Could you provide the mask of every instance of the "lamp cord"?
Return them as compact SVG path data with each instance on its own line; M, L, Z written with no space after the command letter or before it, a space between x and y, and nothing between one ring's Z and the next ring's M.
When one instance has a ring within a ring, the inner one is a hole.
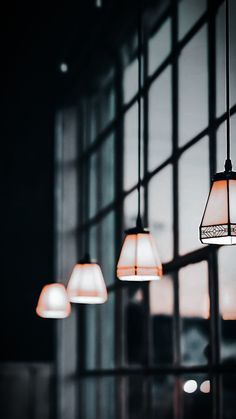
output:
M226 124L227 146L227 159L225 163L225 170L227 171L231 171L232 169L232 165L230 157L230 40L229 42L230 36L229 15L229 4L228 0L225 0L225 26L226 48L226 53L225 57L226 61Z
M142 51L142 14L141 1L139 1L139 5L138 26L138 207L137 226L141 226L141 171L141 91L142 85L141 87L142 81L142 63L141 59Z
M60 216L60 221L59 242L59 249L58 247L59 258L58 269L59 281L62 281L63 275L63 254L64 226L64 184L65 178L64 180L65 170L64 158L65 152L65 118L64 109L62 112L62 125L61 146L61 160L60 165L61 163L60 180L61 193L60 198L60 207L61 211Z

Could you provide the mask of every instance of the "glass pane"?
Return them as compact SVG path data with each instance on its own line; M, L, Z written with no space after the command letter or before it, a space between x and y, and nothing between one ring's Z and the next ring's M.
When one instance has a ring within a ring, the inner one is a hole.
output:
M224 169L224 165L227 151L226 150L226 123L222 124L221 124L217 132L217 171L223 171ZM231 158L233 166L233 170L236 170L236 140L235 142L236 134L236 114L234 114L231 118Z
M209 191L209 171L208 167L209 163L208 150L208 145L207 136L184 153L180 159L179 168L179 224L180 240L179 245L180 255L194 250L200 246L199 233L199 227L203 214L204 209L206 204Z
M151 389L150 387L151 399L151 414L149 417L148 412L144 416L148 418L155 419L159 418L168 419L175 419L174 410L175 410L174 405L175 405L174 400L174 396L175 378L172 376L162 376L158 375L150 378L150 383ZM150 401L148 401L148 406L150 405Z
M125 114L124 121L124 186L125 190L128 190L138 182L138 106L136 102L135 105ZM141 169L143 169L143 160L141 155Z
M97 97L90 98L89 111L87 107L87 112L89 112L89 114L87 114L87 116L89 120L88 125L88 136L89 142L90 144L94 142L98 134L99 129L98 126L99 117L98 113L100 108L99 103L99 101Z
M180 118L179 123L179 144L184 145L189 140L204 129L208 123L208 79L207 56L207 33L205 25L187 45L182 51L179 62L179 114Z
M80 413L79 417L81 417L84 419L92 419L96 418L97 410L97 380L93 378L87 378L85 379L80 381L79 384L79 392L77 400L78 400Z
M89 217L92 218L96 214L98 207L98 193L97 189L98 185L97 186L98 178L98 158L97 154L93 154L90 158L89 163Z
M146 355L146 333L147 329L146 324L147 319L145 315L144 298L143 290L141 289L139 285L133 284L132 287L124 290L123 296L124 308L123 306L124 320L124 329L125 337L124 335L125 349L125 357L126 363L136 365L141 364L144 362Z
M149 284L149 303L151 319L151 350L152 362L155 364L169 364L173 362L173 284L171 276L165 276L159 281L151 281Z
M179 39L183 38L183 37L191 28L206 10L207 1L205 0L180 0L179 3L179 9L178 13L179 21Z
M54 411L57 410L57 417L63 418L66 411L66 419L74 419L76 415L77 401L77 381L74 379L69 380L63 379L58 379L57 384L57 388L55 392L55 387L53 387L53 391L57 394L57 406L54 407ZM38 419L38 418L49 419L51 415L51 412L48 418L45 415L34 413L34 417ZM29 414L24 416L20 415L19 419L24 417L25 418L29 417ZM69 374L73 374L72 370L74 373L75 369L71 370L71 368ZM68 343L68 347L70 345L69 341L70 337L69 338L67 334ZM67 357L64 353L64 359L68 359L70 355ZM65 377L65 374L59 374L60 377ZM50 390L49 394L52 392L52 386ZM68 352L70 353L71 347Z
M112 202L114 198L114 159L115 155L114 144L114 134L111 134L104 142L101 147L101 173L102 181L101 194L102 208Z
M180 313L182 326L181 341L182 363L189 365L202 365L208 363L209 345L209 304L208 281L208 267L206 262L200 262L202 263L193 264L181 269L179 273L179 291Z
M77 174L75 168L69 166L64 169L61 165L58 169L56 176L56 202L57 206L56 217L56 232L57 236L55 244L56 246L56 275L59 281L63 279L65 273L67 275L71 268L70 263L75 263L77 255L77 236L75 232L78 220L77 217L78 214L77 209Z
M90 201L89 203L90 192L92 196L92 191L90 191L90 187L93 185L90 186L89 174L90 170L90 159L85 158L81 163L79 168L78 169L78 183L80 188L81 188L78 194L78 207L79 213L78 217L79 221L79 225L81 225L85 223L89 220L89 209ZM85 192L85 196L84 198L84 194Z
M116 406L115 399L115 377L104 377L98 378L94 377L92 378L85 378L79 381L79 388L77 397L79 408L79 415L74 416L85 419L95 419L99 418L106 419L115 419Z
M112 212L103 219L101 223L101 239L100 243L101 249L101 265L105 281L107 285L111 284L114 280L115 268L115 233L114 235L115 224L114 213Z
M89 139L88 120L88 116L89 100L87 97L79 100L79 120L78 124L79 128L79 132L78 137L79 135L78 144L78 154L80 155L85 151L89 144Z
M96 355L97 351L96 350L97 346L96 337L96 325L97 327L96 320L97 309L96 305L86 305L85 308L85 346L86 350L85 351L85 358L86 368L91 369L96 368Z
M98 254L98 233L98 227L97 225L90 227L89 236L89 250L91 259L97 259L99 255Z
M114 292L109 293L107 302L101 306L101 333L100 337L101 347L101 368L114 368L114 340L115 338L114 333L115 329L114 306Z
M221 320L222 341L221 342L221 357L223 361L232 362L236 362L236 292L235 269L235 248L226 246L221 248L220 248L218 256L219 264L219 297Z
M183 414L182 419L197 418L201 417L210 419L214 418L213 414L212 403L212 395L214 387L211 383L212 379L210 379L208 375L204 374L198 374L195 373L191 374L186 374L180 377L178 385L181 391L181 395L180 393L182 404L181 402Z
M58 263L59 277L56 278L60 282L64 282L66 277L67 279L71 272L72 268L75 263L76 263L77 259L77 236L76 232L72 232L67 234L62 234L59 240L62 240L62 242L58 241Z
M124 203L124 229L128 229L134 227L136 224L137 215L138 207L138 195L137 190L135 190L125 198ZM141 213L143 213L143 188L141 188Z
M138 91L138 61L136 58L132 63L127 66L124 71L124 76L123 81L124 79L123 92L124 102L126 103L130 101L135 95Z
M93 417L93 419L97 418L98 417L104 419L113 419L117 418L116 412L115 395L115 378L113 377L103 377L98 380L97 386L98 385L97 399L99 412L97 411L98 414Z
M132 419L141 419L145 418L152 419L160 418L167 419L174 419L175 405L175 397L174 388L175 382L173 376L131 376L123 379L122 392L125 410L121 418Z
M222 419L232 419L235 417L236 407L236 399L235 395L236 383L236 374L224 374L222 379L223 399L222 415Z
M146 408L147 396L147 380L144 380L139 377L131 376L127 378L126 386L127 384L127 402L126 407L127 405L126 417L130 419L143 419L143 417L147 416Z
M63 177L61 180L62 183L61 188L61 198L62 212L61 216L62 228L64 232L73 231L77 226L78 221L77 219L78 211L77 202L78 192L77 171L77 167L73 165L65 166L61 168Z
M216 71L217 77L216 81L217 105L217 117L224 113L226 108L225 95L225 1L222 6L219 8L216 19ZM235 24L236 16L236 2L232 0L229 0L230 14L230 92L231 106L236 103L236 28Z
M173 213L172 209L173 207L172 196L173 192L172 179L172 166L169 165L152 178L149 184L149 227L156 240L160 257L162 262L166 262L172 259L173 255Z
M149 94L149 142L148 165L149 171L154 169L170 156L172 149L172 106L171 83L171 71L169 66L150 87Z
M75 108L71 108L66 110L63 112L63 146L62 144L63 150L63 159L64 163L71 162L76 160L77 152L77 109Z
M171 35L170 31L171 31L170 19L168 18L158 31L151 37L148 43L148 49L149 75L153 74L155 71L169 54L171 49Z
M110 88L105 89L103 94L102 96L102 100L101 129L105 129L108 124L114 119L115 115L115 92L113 87L108 87Z

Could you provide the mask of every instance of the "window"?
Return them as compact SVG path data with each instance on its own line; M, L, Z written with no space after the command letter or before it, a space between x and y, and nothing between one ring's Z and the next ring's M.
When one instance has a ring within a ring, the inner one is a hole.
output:
M169 66L154 82L150 87L149 94L149 141L148 156L149 170L151 171L166 160L172 154L172 124L171 105L172 101L171 86L171 70Z
M209 158L208 151L209 147L208 143L208 139L205 137L183 153L179 162L179 226L180 230L179 245L180 255L192 251L201 246L197 233L203 212L209 190L209 169L208 164ZM199 182L199 177L201 173L201 182ZM189 200L189 199L191 199L191 206Z
M81 257L87 249L100 262L108 290L108 302L102 306L77 307L81 334L79 355L84 361L82 370L78 370L78 412L82 418L105 417L118 419L152 417L188 418L194 411L198 417L203 411L206 417L231 419L235 406L232 389L235 385L236 311L235 264L235 248L217 248L213 246L202 246L198 237L198 230L209 190L211 176L214 171L223 169L225 153L225 119L223 70L224 36L223 30L224 8L221 3L204 1L179 0L170 5L162 1L158 2L155 21L154 8L147 11L153 18L145 21L145 35L142 59L143 68L142 111L142 213L156 240L163 263L165 275L161 281L142 284L120 283L115 277L115 269L123 236L122 230L134 226L137 217L138 87L137 40L135 34L116 53L116 64L111 63L112 71L99 85L98 89L81 98L77 118L84 121L81 138L77 139L77 152L70 148L57 175L58 186L62 175L68 192L64 216L68 231L64 229L62 233L64 244L74 257ZM231 69L232 97L231 118L233 139L236 132L235 86L235 66L236 36L232 17L231 48L232 52ZM232 158L236 165L236 147L232 141ZM79 189L83 192L76 208L73 196L79 197ZM235 17L236 7L231 0L231 14ZM58 243L57 252L57 264L62 250ZM63 202L61 189L57 187L59 201ZM79 162L69 160L78 152ZM222 412L217 408L220 399L223 404ZM216 42L209 44L209 33ZM73 245L76 232L77 246ZM77 166L78 179L74 178Z
M179 122L179 144L183 145L206 127L208 123L208 84L207 61L207 29L205 25L189 42L181 52L179 63L179 111L180 115Z
M169 54L171 50L171 23L170 19L167 19L158 31L150 38L148 43L149 65L149 74L152 75L155 71L162 63L166 59Z
M172 200L173 183L172 182L173 177L172 166L168 164L164 169L157 173L150 181L148 194L149 198L149 225L158 245L158 250L163 263L170 261L173 257L173 209L171 204Z

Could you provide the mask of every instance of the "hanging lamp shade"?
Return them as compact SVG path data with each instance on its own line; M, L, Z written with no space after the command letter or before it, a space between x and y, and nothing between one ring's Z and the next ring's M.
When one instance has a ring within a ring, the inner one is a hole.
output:
M218 173L214 176L200 227L200 239L202 243L207 244L230 245L236 244L236 172L230 171L226 171L224 172Z
M162 275L162 267L153 236L148 230L138 226L134 228L126 231L126 236L124 240L117 266L117 276L120 280L133 281L140 281L159 280Z
M138 148L138 182L137 186L138 194L138 212L137 216L136 227L126 231L126 236L121 251L117 266L117 276L120 280L133 281L140 281L159 280L162 275L162 267L153 237L148 230L143 228L141 217L141 171L142 133L142 126L141 122L142 112L141 102L142 92L142 15L142 6L140 1L138 4L138 56L138 134L138 140L137 144Z
M90 260L89 255L86 255L79 263L74 266L71 276L68 283L67 290L69 297L70 301L74 303L96 304L100 304L106 302L107 298L107 291L105 283L101 269L99 265L95 262Z
M43 287L38 302L36 309L36 313L41 317L46 318L59 318L57 319L65 318L69 316L71 311L71 307L66 290L63 284L53 283L54 284L49 284Z
M225 35L226 45L225 49L226 77L225 81L226 87L226 139L227 153L225 163L225 171L216 174L213 179L212 184L205 209L200 227L200 239L203 244L231 245L236 244L236 173L232 169L232 164L230 156L231 145L230 144L230 26L229 22L230 16L229 5L229 1L225 0Z

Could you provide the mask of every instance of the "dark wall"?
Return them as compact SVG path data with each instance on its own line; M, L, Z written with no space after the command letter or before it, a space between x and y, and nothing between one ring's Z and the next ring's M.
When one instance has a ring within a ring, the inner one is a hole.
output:
M2 241L0 327L1 338L0 361L47 360L52 358L53 350L53 321L36 318L35 307L42 285L53 281L53 163L54 109L64 105L64 100L70 90L76 94L74 87L79 81L82 86L90 81L89 74L96 61L100 65L108 55L113 55L114 41L109 39L110 26L119 21L118 13L128 13L132 15L134 0L123 2L104 0L105 7L101 9L95 7L95 0L77 1L65 1L55 7L49 2L45 8L44 3L6 2L0 16L0 113L1 163L0 167L1 181L1 218L2 222L1 235ZM65 60L69 63L69 73L65 75L59 73L59 63ZM106 27L103 22L110 22ZM118 39L121 31L117 30ZM101 37L104 41L100 45Z
M53 140L54 130L53 91L52 76L49 64L49 56L45 53L44 44L39 43L39 33L27 25L27 20L16 10L9 10L2 16L1 39L2 44L1 75L1 215L2 226L1 231L2 244L0 324L1 338L0 361L47 360L52 359L53 349L53 322L39 319L35 313L35 307L42 285L53 280Z

